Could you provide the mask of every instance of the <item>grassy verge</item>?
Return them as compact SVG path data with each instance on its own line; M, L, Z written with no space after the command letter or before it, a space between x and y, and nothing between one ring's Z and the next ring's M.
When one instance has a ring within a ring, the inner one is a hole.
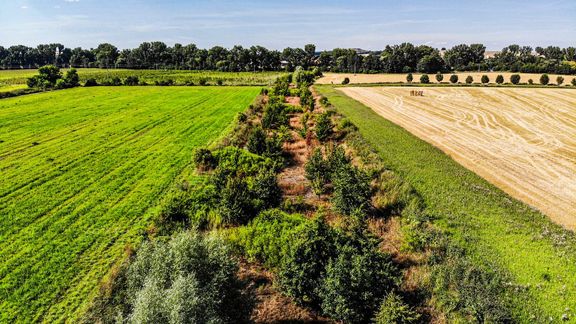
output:
M435 224L452 234L453 238L473 253L472 257L492 262L512 277L518 292L516 299L517 316L525 321L550 318L557 321L563 318L573 319L576 305L576 238L573 233L565 230L549 221L544 215L515 200L477 175L461 166L439 150L412 135L400 127L382 118L366 106L346 96L332 86L316 86L317 90L329 99L336 109L358 126L362 135L375 149L388 167L399 174L414 187L424 200L427 207L427 213L433 216Z

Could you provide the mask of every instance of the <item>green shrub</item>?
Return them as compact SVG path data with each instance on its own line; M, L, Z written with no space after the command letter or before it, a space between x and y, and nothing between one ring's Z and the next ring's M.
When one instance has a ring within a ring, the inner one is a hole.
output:
M345 215L351 215L354 213L362 213L368 210L370 206L371 196L371 191L369 179L366 173L354 166L350 165L345 165L334 172L332 176L332 182L334 189L331 201L335 209L339 212Z
M454 74L453 73L450 77L450 79L449 79L452 84L454 84L458 83L459 77L458 79L458 75Z
M98 84L96 80L97 79L92 78L88 78L90 79L87 79L84 85L86 87L98 86Z
M139 83L139 78L136 76L129 76L125 79L124 84L124 85L129 86L137 86Z
M411 83L413 81L413 77L412 73L408 73L406 77L406 81L409 83Z
M324 158L322 152L320 148L316 148L310 157L305 165L306 178L310 181L313 190L315 194L320 195L324 193L326 184L329 182L330 174L328 168L327 162Z
M321 286L319 290L319 295L322 301L321 305L323 313L333 319L347 323L365 323L370 321L376 312L383 297L393 289L397 280L396 269L392 262L391 257L378 251L376 242L363 241L358 244L347 243L337 247L338 256L330 260L326 267Z
M420 83L426 84L430 83L430 80L428 75L426 74L422 74L424 75L421 75L420 79Z
M337 146L329 151L328 149L327 155L328 171L329 169L331 179L337 171L348 166L351 162L351 160L346 154L342 146Z
M342 82L343 85L346 85L350 83L350 79L347 77L346 76Z
M326 141L332 134L333 132L333 127L332 122L328 114L327 113L323 113L319 115L318 116L316 122L315 131L317 139L322 142Z
M203 171L210 170L216 167L217 162L215 158L210 150L205 148L199 148L194 151L193 160L193 161L198 169L203 170Z
M466 83L468 84L472 84L473 82L473 77L469 75L465 80Z
M285 108L284 104L280 103L269 103L265 109L263 114L262 121L262 126L266 129L277 128L288 123L288 117Z
M437 82L441 83L443 81L444 77L442 73L438 72L435 77L437 81Z
M503 84L504 82L504 77L501 75L497 75L496 79L496 83L499 84Z
M178 234L166 242L162 241L147 242L142 245L127 272L126 278L128 313L118 314L117 320L125 320L138 323L227 323L248 321L251 311L251 301L242 292L242 285L236 276L238 269L236 262L231 258L229 249L221 240L214 238L204 238L198 234L186 232Z
M277 182L277 177L274 170L266 169L261 171L252 179L251 191L254 201L253 203L256 210L264 210L279 206L282 199L282 191Z
M329 260L334 257L335 253L334 241L335 239L335 234L331 228L324 222L322 218L316 218L312 223L295 233L288 253L283 259L278 275L279 283L285 293L290 296L299 304L306 304L316 308L321 302L318 292L321 285L326 266Z
M486 75L482 75L481 79L481 83L484 84L488 84L490 81L488 76Z
M226 182L226 184L219 193L220 202L219 204L218 211L222 219L225 224L242 225L247 223L254 217L255 209L252 203L252 199L247 182L245 179L238 177L229 177Z
M356 131L357 129L357 127L353 124L351 120L347 118L342 118L341 122L340 120L339 129L342 130L347 130Z
M512 74L510 77L510 82L515 85L519 84L521 79L521 76L518 74Z
M303 108L309 111L313 111L315 107L315 101L313 96L311 92L306 85L300 88L300 103Z
M385 298L380 306L379 310L374 319L375 324L402 324L419 323L420 315L416 312L408 305L402 301L402 300L397 294L393 293L389 293Z
M576 86L576 78L573 78L571 82L572 85L575 86Z
M534 83L533 79L530 78L528 81L529 86L530 85L533 85Z
M248 151L255 154L262 155L266 152L267 148L267 136L264 130L260 127L255 127L250 134L248 138L247 147Z
M542 74L540 78L540 83L543 85L548 85L549 81L549 76L546 74Z
M71 68L71 69L67 71L63 79L65 83L65 87L67 88L76 87L80 85L79 78L79 76L76 69L75 68Z
M559 85L559 86L563 84L564 80L565 79L561 76L558 76L556 79L557 85Z

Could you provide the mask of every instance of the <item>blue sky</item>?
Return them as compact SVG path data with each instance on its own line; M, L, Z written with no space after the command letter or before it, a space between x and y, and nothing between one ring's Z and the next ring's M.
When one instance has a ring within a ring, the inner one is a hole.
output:
M194 43L201 47L219 45L230 47L236 44L247 46L257 44L271 48L300 47L307 43L315 43L319 49L331 49L335 47L358 47L368 49L381 49L386 45L407 41L417 44L427 44L440 48L462 43L481 42L490 50L497 50L511 43L535 46L551 45L576 46L576 0L519 0L447 1L417 0L413 1L337 0L243 1L219 0L0 0L0 45L7 46L18 44L34 46L40 43L60 42L69 47L94 47L103 42L110 42L121 48L135 47L143 41L161 40L171 45L178 42L183 44Z

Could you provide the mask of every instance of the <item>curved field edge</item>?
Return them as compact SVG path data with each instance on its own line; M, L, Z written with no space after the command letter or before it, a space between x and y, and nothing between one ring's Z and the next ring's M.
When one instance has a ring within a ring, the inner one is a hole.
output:
M193 148L212 144L228 131L236 114L244 110L254 99L261 89L252 87L153 87L115 88L99 87L73 89L2 100L0 105L0 169L5 177L0 185L0 256L0 322L75 321L98 291L98 284L122 255L127 246L135 246L149 227L164 193L182 178L192 174L191 161Z
M576 238L574 234L549 221L546 216L515 200L477 175L461 166L439 150L400 127L381 117L371 109L340 92L333 87L316 85L316 89L330 100L337 110L358 126L360 132L379 154L389 168L403 176L419 193L425 201L428 213L434 217L434 223L450 232L456 240L468 248L478 258L494 262L514 278L518 293L516 309L525 321L530 321L535 313L541 311L555 320L560 320L567 312L573 319L576 305Z

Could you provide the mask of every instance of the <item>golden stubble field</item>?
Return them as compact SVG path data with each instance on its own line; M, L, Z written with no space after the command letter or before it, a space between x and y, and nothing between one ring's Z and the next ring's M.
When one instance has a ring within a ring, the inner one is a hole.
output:
M463 88L432 87L420 88L385 87L346 87L339 90L370 107L383 117L401 126L413 134L437 147L457 161L514 197L540 210L556 222L572 230L576 229L576 90L561 89ZM412 90L424 90L424 97L410 96Z
M390 83L406 83L406 78L407 74L364 74L342 73L324 73L323 77L315 82L319 84L340 84L347 76L350 80L350 84ZM449 79L452 74L458 75L459 79L459 83L464 84L467 76L472 76L474 84L480 84L482 75L487 75L491 84L495 84L496 76L503 75L505 83L510 83L510 76L516 73L502 72L459 72L457 73L447 73L443 74L444 78L442 82L448 84L450 83ZM541 74L519 73L521 77L520 83L528 83L529 78L533 80L534 84L539 84ZM561 75L564 79L562 86L570 86L572 78L576 78L574 75ZM413 83L419 83L421 74L417 73L413 73ZM556 79L558 75L553 74L549 74L550 84L556 84ZM430 82L436 84L435 74L429 74Z

